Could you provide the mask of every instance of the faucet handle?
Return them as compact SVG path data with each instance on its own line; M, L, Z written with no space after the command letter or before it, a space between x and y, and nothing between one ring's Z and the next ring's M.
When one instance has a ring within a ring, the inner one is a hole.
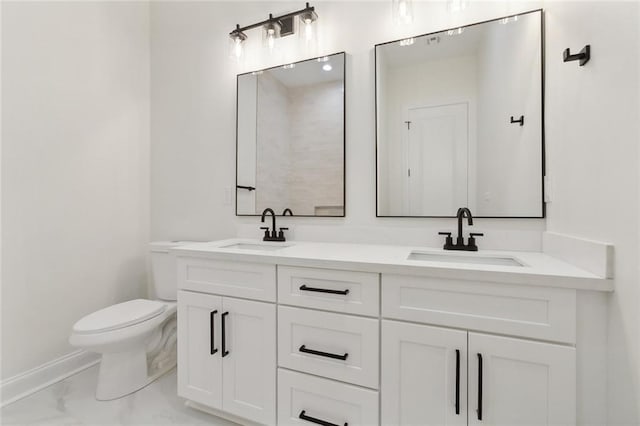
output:
M452 245L453 247L453 240L451 236L452 233L450 232L438 232L439 235L445 235L446 237L445 243L443 247L445 249L449 249Z
M264 237L265 238L269 238L270 236L269 229L271 228L267 227L260 227L261 230L265 230Z
M477 245L476 244L475 237L481 236L485 236L484 235L483 233L470 233L469 236L470 234L468 241L468 247L469 247L471 251L477 251L478 249Z
M284 242L284 239L285 241L284 232L282 231L290 229L287 227L280 227L279 229L278 238L281 238Z

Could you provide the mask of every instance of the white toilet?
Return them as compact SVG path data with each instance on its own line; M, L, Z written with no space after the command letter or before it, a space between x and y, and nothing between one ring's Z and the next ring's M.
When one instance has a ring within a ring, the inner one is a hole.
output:
M176 270L173 258L169 253L169 249L187 242L155 242L150 244L153 285L158 300L137 299L110 306L83 317L74 326L69 341L71 345L102 354L96 393L97 400L113 400L137 391L153 381L176 365L176 298L177 294L176 277Z

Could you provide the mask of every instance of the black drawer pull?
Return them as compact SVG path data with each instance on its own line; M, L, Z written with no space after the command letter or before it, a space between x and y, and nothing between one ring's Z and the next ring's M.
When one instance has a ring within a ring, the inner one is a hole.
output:
M478 397L477 406L478 404L477 411L477 419L482 421L482 401L483 397L482 393L483 389L483 361L482 354L478 353L477 352L478 364Z
M299 413L299 418L306 421L324 426L341 426L336 424L319 419L309 416L305 414L307 412L304 410ZM343 426L348 426L348 422L345 422Z
M301 345L299 349L300 352L307 353L320 356L331 358L333 359L346 360L348 356L348 352L343 355L334 354L310 349L307 349L305 345Z
M455 414L458 415L460 414L460 350L456 349L456 373L455 380L456 384L455 391Z
M226 323L225 319L229 312L225 312L221 315L222 321L221 329L222 333L222 357L226 357L229 353L230 352L226 350Z
M309 287L304 284L298 288L303 291L305 291L316 292L334 294L344 295L348 295L349 293L349 289L343 290L336 290L319 288Z
M214 323L215 314L219 312L216 310L210 312L210 354L213 355L218 352L218 350L215 346Z

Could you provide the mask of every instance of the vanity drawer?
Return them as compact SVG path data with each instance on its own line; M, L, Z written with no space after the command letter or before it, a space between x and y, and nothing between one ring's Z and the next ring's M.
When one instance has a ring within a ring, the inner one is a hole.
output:
M379 321L373 319L280 306L278 310L278 361L280 366L373 388L378 388L379 358Z
M278 369L278 425L301 425L308 426L314 424L333 424L340 426L347 424L351 426L370 426L379 424L378 392L359 387L282 369ZM327 423L319 423L309 419L305 420L300 418L301 414Z
M565 289L436 278L382 274L382 314L384 318L396 319L518 336L568 343L576 343L576 290Z
M278 266L278 299L279 303L327 310L345 313L357 314L377 317L379 313L379 274L373 273L300 267Z
M274 302L276 301L276 269L275 265L207 259L192 257L177 257L178 289L207 293Z

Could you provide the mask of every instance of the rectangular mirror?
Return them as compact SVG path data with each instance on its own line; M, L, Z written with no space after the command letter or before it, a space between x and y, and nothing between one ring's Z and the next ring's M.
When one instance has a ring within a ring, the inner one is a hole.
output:
M517 15L402 40L376 45L377 216L453 217L459 207L469 207L476 217L544 218L543 187L544 166L543 153L543 63L542 10Z
M345 68L345 53L340 53L239 75L237 76L237 148L236 215L260 215L265 208L270 207L279 215L289 207L295 216L344 216L345 194L344 126L345 108L344 100Z

